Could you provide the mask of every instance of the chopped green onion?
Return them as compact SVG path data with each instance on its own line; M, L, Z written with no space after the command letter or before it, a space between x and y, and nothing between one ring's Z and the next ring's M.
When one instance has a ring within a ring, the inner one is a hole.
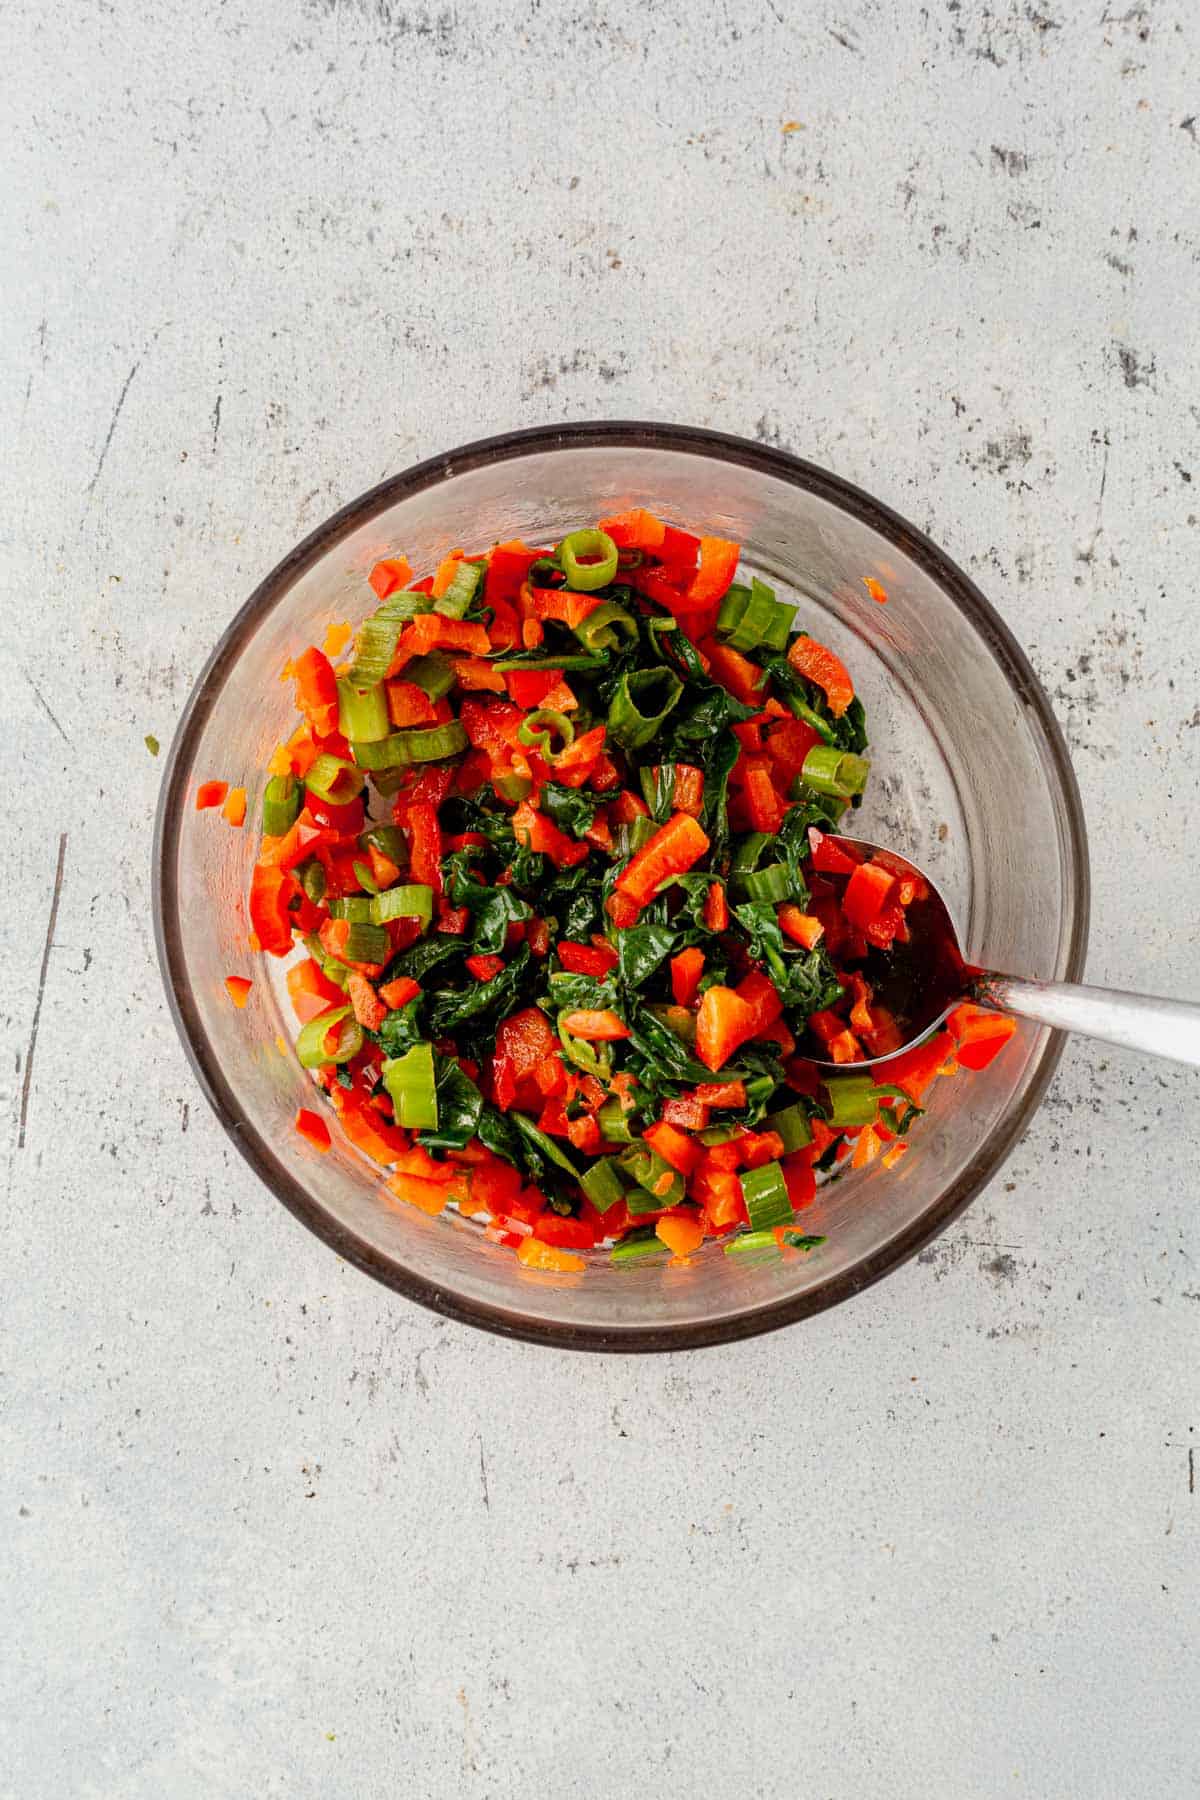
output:
M611 1206L625 1197L625 1189L614 1168L612 1158L601 1157L591 1164L581 1177L580 1184L584 1192L595 1208L602 1213L608 1210Z
M369 686L354 685L346 677L338 677L337 684L339 711L338 731L349 741L377 741L387 736L391 728L386 691L382 681Z
M796 1103L762 1119L757 1129L763 1132L774 1131L783 1141L785 1156L804 1148L812 1142L811 1123L807 1112L802 1104Z
M863 792L871 765L864 758L823 743L810 748L805 757L801 772L801 778L805 785L819 793L840 799L849 799Z
M871 1074L830 1075L825 1082L830 1104L829 1122L835 1129L872 1125L878 1117L878 1096Z
M405 1129L416 1130L436 1129L438 1125L438 1106L432 1045L426 1041L414 1045L401 1057L383 1061L382 1080L392 1100L397 1124Z
M354 660L345 677L355 687L365 688L383 680L393 659L403 624L421 612L430 610L431 603L427 595L403 592L393 595L360 625L356 639Z
M348 936L342 954L347 962L382 964L386 962L390 951L390 940L384 928L372 922L350 921Z
M795 717L810 725L827 744L835 744L835 732L831 722L789 690L783 690L783 700Z
M470 607L482 579L484 570L482 563L463 560L459 562L453 579L442 596L434 602L433 611L447 617L461 619Z
M681 697L684 685L673 671L664 668L633 670L620 678L608 714L607 725L611 736L626 749L638 748L652 741Z
M614 650L620 647L622 641L636 642L638 630L636 621L626 609L611 601L601 602L579 625L573 628L575 635L587 650L594 652Z
M305 775L305 787L320 800L332 805L343 805L357 797L362 787L362 774L355 764L322 752L316 758Z
M370 902L370 917L373 923L383 925L392 920L402 918L418 918L426 928L431 923L433 910L433 889L425 884L408 884L393 887L377 894Z
M756 1231L791 1222L793 1211L782 1167L779 1162L773 1161L754 1169L743 1171L740 1180L751 1228Z
M766 901L775 904L785 901L791 896L793 889L792 879L786 864L775 863L762 870L749 872L742 878L742 885L749 901Z
M577 591L590 592L608 585L616 576L619 563L619 550L609 535L599 529L589 528L569 533L558 547L558 557L569 587Z
M446 697L455 684L456 674L452 664L440 651L434 650L415 658L406 665L400 678L416 685L434 702Z
M341 1063L350 1060L361 1049L363 1041L362 1029L352 1015L352 1008L347 1004L327 1010L302 1026L295 1043L297 1057L304 1068L315 1069L327 1063ZM326 1039L334 1027L338 1028L337 1042L333 1050L326 1048Z
M764 1229L741 1232L724 1245L724 1254L741 1254L768 1251L778 1252L780 1247L773 1230Z
M466 749L468 742L466 731L458 719L453 719L436 725L411 728L395 732L378 742L352 742L351 748L359 765L370 771L446 759Z
M617 1165L634 1185L625 1196L628 1211L632 1214L661 1210L678 1204L684 1196L683 1178L669 1163L647 1144L640 1142L619 1153ZM656 1184L661 1184L661 1193Z
M772 1095L777 1085L776 1079L768 1074L744 1079L747 1108L751 1110L766 1103Z
M617 1263L629 1262L660 1253L665 1254L668 1248L653 1230L649 1231L642 1230L622 1237L611 1249L610 1260Z
M369 923L372 919L372 898L368 893L339 896L332 899L329 904L329 911L332 918L354 923Z
M303 941L312 958L316 961L326 978L339 987L345 988L350 971L340 962L327 953L317 934L305 934Z
M511 656L496 660L492 665L498 672L505 673L516 670L535 669L549 669L599 672L608 667L609 658L603 655L561 654L539 652ZM594 619L603 608L589 616Z
M357 880L368 896L377 896L380 891L376 882L370 866L362 860L356 859L352 863L352 870Z
M262 809L262 828L265 835L280 837L286 834L298 816L303 803L303 790L293 774L269 778L264 791Z
M539 708L527 714L521 721L517 734L520 742L526 746L535 748L546 761L552 762L574 742L575 734L574 726L568 716L552 708ZM551 732L563 740L556 748L551 746Z
M405 845L403 835L395 825L372 824L360 835L359 844L363 850L372 848L397 865L402 865L406 855Z
M607 1142L626 1144L634 1141L633 1133L629 1123L629 1116L625 1111L619 1099L615 1096L603 1102L596 1115L602 1134Z
M742 881L756 867L760 856L765 848L775 841L770 834L759 832L751 832L741 839L735 846L730 868L730 879Z
M407 778L405 768L397 766L392 768L370 772L370 777L376 790L381 796L389 797L395 794L405 785Z
M699 1141L709 1148L732 1140L742 1135L742 1126L726 1125L706 1128L698 1134Z
M527 797L532 790L533 785L531 777L515 772L501 772L493 778L493 786L500 797L513 804L518 804Z
M782 1242L786 1247L809 1251L827 1242L827 1237L823 1235L813 1235L805 1234L797 1230L786 1230L781 1234Z
M755 576L751 589L738 584L731 587L722 603L717 622L717 635L732 648L744 652L765 648L779 653L786 648L794 609L776 600L772 589Z
M144 742L147 749L152 756L157 757L160 751L160 743L156 736L152 734L146 734L144 737Z
M316 857L309 857L296 871L303 891L308 899L318 905L324 899L327 887L327 878L324 866Z

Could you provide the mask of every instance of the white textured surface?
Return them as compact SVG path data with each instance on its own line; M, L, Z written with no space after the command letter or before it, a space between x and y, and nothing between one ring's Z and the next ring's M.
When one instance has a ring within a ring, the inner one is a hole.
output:
M161 1003L149 931L149 825L160 771L141 739L168 736L207 647L256 578L336 504L419 457L498 428L566 417L666 417L764 437L832 466L911 515L972 570L1028 647L1069 733L1093 834L1093 978L1200 995L1196 910L1200 424L1196 313L1200 26L1192 0L837 0L402 5L401 0L10 1L1 20L6 320L0 395L11 454L3 545L10 877L2 933L5 1098L0 1792L11 1797L379 1796L1188 1796L1200 1785L1196 1704L1200 1258L1196 1077L1075 1045L1032 1132L971 1215L920 1260L854 1304L776 1337L672 1360L581 1358L497 1342L423 1314L341 1265L250 1178L198 1095ZM60 833L67 839L22 1144L21 1102Z

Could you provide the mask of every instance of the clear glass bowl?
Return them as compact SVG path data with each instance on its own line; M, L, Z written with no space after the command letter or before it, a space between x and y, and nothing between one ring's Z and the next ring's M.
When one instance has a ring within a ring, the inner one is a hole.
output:
M1020 647L978 590L934 544L878 502L827 472L768 447L678 426L615 423L539 428L484 441L424 463L351 503L290 552L244 605L217 646L188 703L170 753L156 827L154 896L157 942L168 997L194 1070L234 1143L277 1197L341 1255L405 1295L462 1321L545 1344L607 1350L671 1350L729 1341L795 1321L854 1294L895 1268L940 1232L988 1181L1031 1119L1061 1054L1057 1035L1025 1027L987 1072L940 1084L900 1166L848 1175L820 1192L804 1223L828 1242L806 1258L750 1264L709 1244L687 1269L652 1260L616 1267L596 1251L580 1276L532 1273L454 1212L432 1219L390 1198L376 1168L343 1143L321 1156L294 1133L296 1107L314 1099L307 1077L275 1041L294 1032L273 959L258 958L248 1010L232 1008L222 978L250 965L244 905L267 757L293 725L291 687L278 679L285 659L341 617L356 623L374 601L364 577L376 558L402 549L416 568L431 567L452 546L482 547L516 535L536 544L631 504L742 543L745 564L797 601L805 627L844 656L867 708L876 771L857 827L929 867L949 900L972 960L1029 976L1079 979L1084 962L1089 886L1086 840L1076 783L1051 709ZM251 811L242 833L193 808L196 783L208 777L247 785ZM886 606L869 598L865 576L887 587Z

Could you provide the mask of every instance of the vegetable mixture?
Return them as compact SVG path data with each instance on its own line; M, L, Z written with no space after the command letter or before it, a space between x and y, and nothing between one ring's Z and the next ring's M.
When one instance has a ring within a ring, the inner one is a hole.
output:
M822 1074L808 1058L844 1062L900 1048L899 1028L864 971L908 935L904 915L921 885L903 862L850 855L828 836L860 801L868 775L866 722L849 673L760 579L738 581L739 546L632 510L569 534L552 549L508 541L478 555L456 551L420 581L401 555L378 563L368 577L379 603L354 637L340 624L289 664L301 723L271 759L249 901L253 947L292 960L285 980L299 1026L295 1049L352 1145L386 1169L390 1194L433 1215L452 1203L534 1269L582 1269L580 1251L605 1246L615 1261L657 1254L683 1260L713 1236L730 1252L806 1253L821 1242L798 1222L821 1180L874 1161L895 1165L934 1078L991 1061L1014 1021L965 1005L923 1044L865 1072ZM210 781L196 799L241 825L245 791ZM296 1128L318 1151L330 1147L327 1109L302 1109ZM251 983L231 975L230 999L245 1007Z

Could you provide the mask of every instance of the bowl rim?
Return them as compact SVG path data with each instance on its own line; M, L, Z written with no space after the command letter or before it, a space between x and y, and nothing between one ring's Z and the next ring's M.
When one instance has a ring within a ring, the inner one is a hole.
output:
M504 1337L566 1349L635 1353L681 1351L726 1344L775 1330L839 1304L878 1282L937 1238L995 1175L1033 1117L1060 1062L1066 1035L1052 1031L1023 1102L977 1150L959 1176L918 1220L860 1263L805 1292L714 1322L610 1328L549 1322L519 1311L461 1298L394 1261L332 1218L249 1122L205 1032L187 975L179 923L178 850L192 756L228 673L248 638L304 571L382 508L477 467L547 451L612 447L674 450L754 469L825 499L886 537L939 584L976 628L1003 668L1016 697L1037 723L1062 797L1068 871L1073 875L1076 895L1062 978L1076 982L1084 971L1090 909L1090 866L1081 797L1061 729L1030 662L1012 632L976 585L940 547L895 511L837 474L779 448L701 427L642 421L583 421L523 428L484 438L425 460L378 484L335 512L282 558L250 594L214 646L189 696L171 742L155 819L151 871L155 942L168 1004L191 1067L225 1131L252 1169L289 1211L350 1264L431 1311Z

